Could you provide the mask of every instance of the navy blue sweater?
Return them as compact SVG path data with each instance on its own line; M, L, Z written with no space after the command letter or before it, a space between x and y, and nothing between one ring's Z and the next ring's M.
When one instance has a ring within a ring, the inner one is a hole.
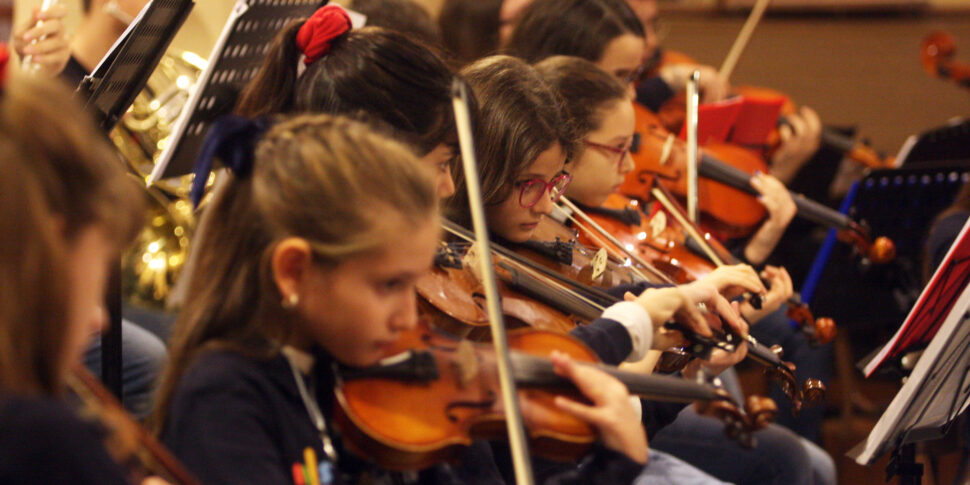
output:
M0 483L12 485L22 484L39 485L85 484L98 485L128 484L122 468L109 456L102 443L99 428L83 421L61 400L47 397L7 397L0 400Z

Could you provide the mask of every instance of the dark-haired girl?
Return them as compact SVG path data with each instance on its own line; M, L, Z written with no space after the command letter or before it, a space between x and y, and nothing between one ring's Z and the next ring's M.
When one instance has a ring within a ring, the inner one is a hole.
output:
M646 37L640 21L624 0L535 0L523 13L507 48L510 53L533 63L554 55L576 56L592 62L630 87L641 75L646 45ZM757 174L751 178L751 185L761 193L760 199L769 215L755 233L745 242L740 254L744 260L756 266L763 264L775 247L795 214L796 207L784 185L776 178L767 174Z
M450 97L452 72L430 47L401 33L378 27L353 28L347 12L335 4L321 7L310 19L292 23L276 37L257 76L244 90L237 109L237 113L250 117L284 113L319 113L340 114L364 121L411 146L422 162L433 169L437 175L437 192L442 198L454 192L450 171L456 140Z

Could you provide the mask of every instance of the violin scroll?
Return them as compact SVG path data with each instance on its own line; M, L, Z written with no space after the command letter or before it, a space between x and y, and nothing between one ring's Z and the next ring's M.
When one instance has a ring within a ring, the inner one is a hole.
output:
M837 333L837 328L833 319L826 317L815 318L808 306L800 301L796 294L790 301L786 313L787 316L798 324L801 331L812 345L823 345L833 341Z
M866 227L861 224L851 221L846 228L838 232L838 239L852 245L858 253L863 259L862 264L884 264L893 260L896 255L896 248L894 243L888 238L884 236L877 237L874 241L870 239L869 233Z
M743 410L736 406L727 391L719 388L718 392L722 399L713 401L697 402L694 409L701 415L713 417L725 423L725 434L746 448L753 448L756 444L753 433L766 427L774 421L778 410L776 403L769 398L761 396L749 396L746 401Z
M894 259L896 254L896 249L894 243L886 237L882 236L876 239L871 246L867 256L869 260L876 264L884 264Z
M925 37L921 43L920 54L920 62L924 69L931 75L952 81L963 87L970 89L970 64L954 60L956 49L956 42L951 34L941 31L934 31Z

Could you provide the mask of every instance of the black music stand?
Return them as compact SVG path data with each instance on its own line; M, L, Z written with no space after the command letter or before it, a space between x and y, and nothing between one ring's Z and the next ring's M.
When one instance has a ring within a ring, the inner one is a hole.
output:
M161 179L190 173L210 123L219 117L232 111L241 90L256 74L274 37L292 21L309 17L314 11L328 2L317 0L237 0L209 58L207 68L202 72L195 90L189 98L174 126L168 146L163 151L149 179L149 183L154 183Z
M970 164L970 118L957 118L946 124L909 137L903 145L897 157L897 161L905 167L944 163L961 163Z
M885 335L903 319L922 289L923 246L931 224L939 213L951 204L957 192L970 178L970 166L955 164L944 166L923 166L871 171L852 188L844 209L856 219L866 221L874 235L886 236L894 242L897 252L896 259L886 264L868 266L862 271L853 265L835 263L849 258L850 248L837 244L836 231L830 231L801 290L804 301L813 303L816 312L833 316L837 321L854 322L849 332L866 340L854 339L864 345L863 354L872 351L873 335Z
M76 94L84 106L93 116L106 137L145 86L150 76L194 5L194 0L151 0L116 42L92 73L83 79ZM120 265L112 269L109 279L106 306L109 316L109 325L101 335L102 351L102 381L122 402L123 398L122 369L122 311L121 270Z
M966 312L970 304L970 292L965 288L960 299L922 355L911 375L873 429L868 438L847 453L861 465L869 465L886 452L892 450L893 458L887 468L888 479L895 475L899 476L902 484L921 484L922 466L915 462L915 443L943 437L959 415L963 413L970 402L970 315Z
M915 463L915 443L942 437L970 402L970 276L967 269L970 258L970 221L964 226L898 332L866 366L866 374L871 375L880 366L903 353L926 345L925 349L905 384L893 400L866 440L848 453L860 464L868 465L885 452L894 449L894 456L887 471L890 476L899 475L903 484L919 484L923 468Z
M78 87L77 94L83 102L87 110L94 114L99 125L107 133L111 131L143 89L152 73L194 6L195 0L151 0L113 46L92 73L84 78Z

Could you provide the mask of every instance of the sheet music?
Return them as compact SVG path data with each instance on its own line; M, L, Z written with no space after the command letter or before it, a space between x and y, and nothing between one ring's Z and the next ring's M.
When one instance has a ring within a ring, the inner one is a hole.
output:
M970 280L970 238L967 233L970 228L969 219L957 237L931 279L920 295L904 322L893 337L865 367L866 377L870 377L877 368L889 358L914 345L927 342L937 332L943 315L949 312L957 300L956 297L967 285Z

